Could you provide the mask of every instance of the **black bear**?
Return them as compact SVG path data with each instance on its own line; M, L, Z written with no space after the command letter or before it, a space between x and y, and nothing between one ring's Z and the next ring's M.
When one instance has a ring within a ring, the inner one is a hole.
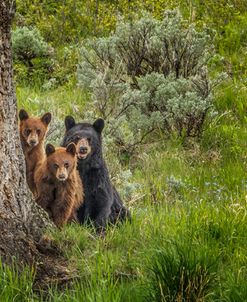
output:
M130 219L130 213L124 206L122 201L118 193L111 183L108 171L102 153L102 138L101 134L104 127L104 120L99 118L93 124L82 122L84 123L76 123L73 117L67 116L65 119L66 132L61 146L65 147L72 142L76 144L78 162L77 166L84 188L84 202L78 211L78 219L82 224L92 220L97 230L103 230L108 222L114 224L118 221L122 221L126 219Z

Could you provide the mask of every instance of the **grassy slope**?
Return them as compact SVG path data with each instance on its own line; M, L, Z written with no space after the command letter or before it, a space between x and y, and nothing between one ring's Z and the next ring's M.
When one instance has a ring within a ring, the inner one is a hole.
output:
M200 144L194 143L185 148L176 140L157 145L147 152L139 155L139 159L133 170L132 181L141 184L138 194L143 197L129 204L133 217L133 223L110 229L104 239L96 237L92 230L75 225L69 226L60 232L54 232L53 235L63 247L73 266L78 267L79 279L71 288L62 293L53 288L49 290L48 301L234 301L238 302L247 300L246 266L247 260L247 215L246 204L247 184L245 162L247 131L235 114L229 112L208 128ZM65 114L71 113L76 108L79 116L86 98L78 90L71 88L60 88L54 91L42 92L36 89L17 88L19 107L29 108L34 114L50 109L58 120L62 121ZM0 301L39 301L43 299L34 294L31 289L32 281L30 274L26 272L19 278L10 270L1 268ZM226 110L232 105L235 99L241 98L241 91L237 96L228 91L218 97L218 106Z

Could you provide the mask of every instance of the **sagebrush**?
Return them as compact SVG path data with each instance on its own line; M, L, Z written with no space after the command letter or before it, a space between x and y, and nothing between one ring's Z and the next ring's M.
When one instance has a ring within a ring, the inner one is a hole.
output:
M225 75L221 74L214 79L209 78L208 65L214 56L214 50L207 29L201 32L197 31L194 25L186 22L178 11L167 11L162 21L146 16L138 20L127 23L122 22L118 23L114 34L110 37L91 40L81 49L81 59L78 69L78 82L85 89L90 90L94 114L100 115L108 121L110 133L119 147L129 150L143 142L152 134L159 131L165 134L176 133L181 136L201 136L205 120L209 112L213 112L213 98L212 91Z

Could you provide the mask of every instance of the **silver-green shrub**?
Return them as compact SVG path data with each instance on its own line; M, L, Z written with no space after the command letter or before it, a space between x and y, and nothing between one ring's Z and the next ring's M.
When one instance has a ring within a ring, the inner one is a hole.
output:
M212 101L212 90L224 75L220 75L214 80L210 79L207 66L214 55L211 38L207 31L198 32L193 24L187 24L178 11L166 11L163 21L159 21L149 16L144 17L131 23L119 22L114 34L106 38L100 38L88 41L81 50L81 60L78 66L78 81L80 86L86 89L91 93L92 105L96 114L101 116L107 120L109 132L114 138L117 145L124 149L129 149L146 140L148 136L158 130L168 134L175 132L180 135L191 136L201 136L205 120L213 106Z
M16 81L25 85L32 83L37 83L42 84L50 78L53 67L52 55L53 53L53 48L46 42L37 28L17 27L12 33L12 46L14 61L15 62L14 69L15 77Z
M49 54L49 50L50 48L41 35L38 29L34 28L30 29L27 27L17 27L12 33L12 46L13 54L14 58L19 60L25 63L30 64L30 63L32 59L45 57Z

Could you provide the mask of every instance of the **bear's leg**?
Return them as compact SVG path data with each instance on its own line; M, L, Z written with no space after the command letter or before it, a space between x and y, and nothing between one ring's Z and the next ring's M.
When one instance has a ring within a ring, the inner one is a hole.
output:
M87 204L86 200L79 208L77 211L77 217L79 221L80 224L84 224L86 220L86 202Z
M62 200L57 200L57 198L51 208L53 220L56 225L56 226L61 227L68 222L72 214L73 204L72 200L66 198Z
M93 202L94 204L93 210L90 217L94 222L95 228L96 226L97 231L105 230L107 223L109 219L109 216L111 212L111 207L113 203L113 199L112 192L108 192L108 191L100 187L95 195L95 198Z
M34 195L34 196L37 195L37 190L36 185L34 181L34 172L32 171L28 172L26 174L27 181L29 188Z
M108 207L103 207L105 208L101 208L97 216L93 218L95 228L98 233L104 233L109 219L110 212L110 208ZM98 209L99 211L99 208Z
M70 217L68 219L67 223L76 222L78 223L79 222L78 219L77 215L75 210L72 210Z
M49 209L51 202L52 204L53 198L53 192L52 188L48 187L45 185L39 185L41 186L37 186L37 192L35 198L36 203L40 206L46 211L48 212L50 219L51 217L51 213Z
M119 194L115 188L114 186L113 188L113 202L109 219L110 223L115 224L118 222L124 222L122 221L127 220L131 221L131 218L129 210L124 206Z

